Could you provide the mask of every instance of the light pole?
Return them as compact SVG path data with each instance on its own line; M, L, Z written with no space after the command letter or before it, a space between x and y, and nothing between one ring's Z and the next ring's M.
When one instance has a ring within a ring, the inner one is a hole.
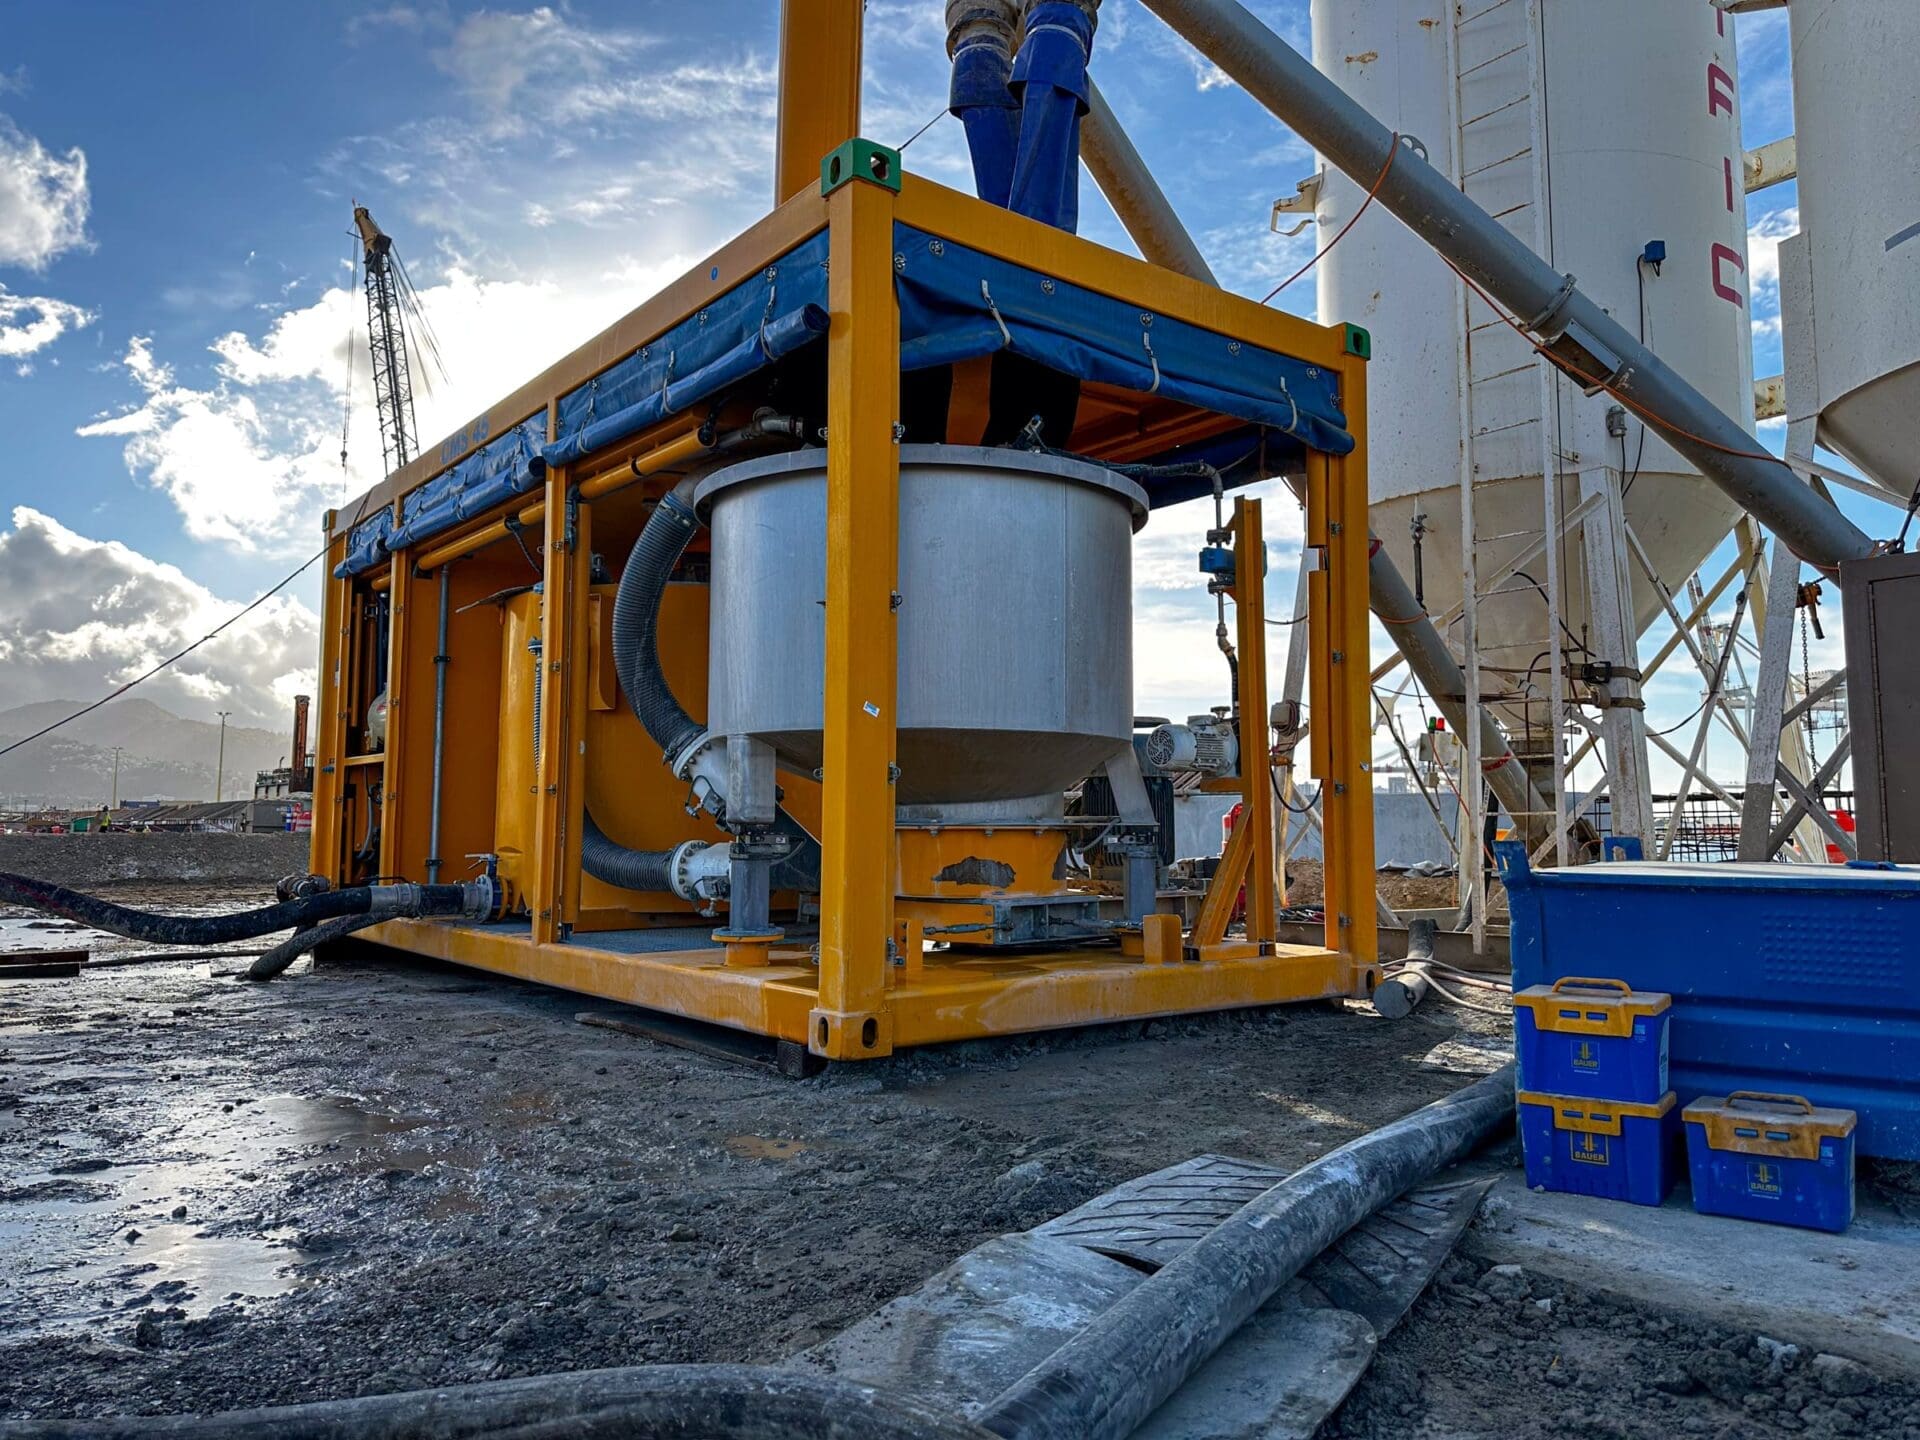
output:
M111 810L118 811L118 777L122 747L115 746L113 750L113 770Z
M222 799L224 760L224 740L227 718L232 712L218 712L220 722L219 745L216 772L216 787L215 802L219 803Z

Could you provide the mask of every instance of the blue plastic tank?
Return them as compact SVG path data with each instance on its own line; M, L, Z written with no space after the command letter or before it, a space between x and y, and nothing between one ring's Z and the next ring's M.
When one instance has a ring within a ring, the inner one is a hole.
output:
M1819 1106L1857 1111L1859 1154L1920 1160L1920 867L1800 866L1766 863L1682 864L1640 862L1633 842L1609 841L1609 852L1630 847L1633 859L1540 872L1530 868L1522 845L1500 841L1495 848L1510 905L1513 982L1515 991L1572 976L1603 974L1673 998L1669 1037L1669 1081L1682 1103L1741 1090L1793 1093Z

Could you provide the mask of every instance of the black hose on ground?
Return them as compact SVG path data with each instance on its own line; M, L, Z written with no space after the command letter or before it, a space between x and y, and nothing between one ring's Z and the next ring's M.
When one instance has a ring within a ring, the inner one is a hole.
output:
M739 1365L673 1365L578 1372L221 1414L0 1422L0 1440L482 1440L544 1440L548 1437L672 1437L676 1440L991 1440L988 1432L952 1416L949 1408L920 1403L842 1378Z
M1257 1197L1132 1291L995 1399L978 1416L979 1423L1006 1440L1123 1440L1189 1379L1235 1332L1315 1255L1382 1205L1461 1158L1513 1118L1514 1072L1510 1064L1487 1078L1332 1151Z
M265 981L278 976L302 955L364 929L383 922L386 917L369 915L342 916L304 929L259 955L243 974L249 981Z
M0 904L18 905L69 919L98 930L157 945L213 946L249 939L293 927L311 925L340 917L373 914L385 919L404 914L432 916L461 914L468 906L467 889L461 885L357 887L328 891L252 910L216 916L175 916L129 908L46 881L0 872Z

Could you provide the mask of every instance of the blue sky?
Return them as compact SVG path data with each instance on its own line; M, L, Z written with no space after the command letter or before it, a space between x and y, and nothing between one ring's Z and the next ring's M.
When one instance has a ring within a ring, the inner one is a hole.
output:
M0 474L0 703L94 696L274 583L313 548L320 510L377 479L380 453L363 355L355 356L348 468L338 458L352 328L365 322L348 268L350 202L364 202L399 242L440 337L449 373L419 404L428 443L597 330L764 211L770 186L776 10L773 0L584 0L548 7L201 0L191 5L72 0L10 7L0 46L0 408L9 462ZM1267 234L1267 206L1312 169L1307 149L1131 0L1106 0L1094 63L1108 94L1227 284L1259 295L1311 253L1312 232L1290 242ZM312 682L317 571L147 692L183 714L226 708L278 725L285 698ZM1213 702L1218 662L1187 633L1206 603L1187 573L1198 516L1153 526L1141 555L1140 707L1174 714ZM944 108L945 64L939 0L870 0L865 133L897 145ZM1740 21L1744 121L1749 145L1791 130L1784 18L1766 13ZM945 118L912 146L909 167L953 184L968 183L958 124ZM1755 253L1756 374L1780 368L1764 243ZM1764 236L1794 229L1791 185L1754 197L1749 218ZM1252 7L1295 44L1307 45L1307 0L1267 0ZM1082 232L1131 249L1088 181ZM1311 285L1284 298L1311 309Z

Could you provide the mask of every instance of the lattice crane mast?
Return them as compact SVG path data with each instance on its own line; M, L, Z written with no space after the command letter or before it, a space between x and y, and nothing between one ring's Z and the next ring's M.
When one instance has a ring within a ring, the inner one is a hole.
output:
M418 432L413 399L412 357L408 328L410 321L424 361L444 375L435 338L391 236L381 230L366 207L356 205L352 215L362 246L362 263L376 404L381 432L384 465L389 473L405 465L418 451ZM428 383L423 363L423 386Z

